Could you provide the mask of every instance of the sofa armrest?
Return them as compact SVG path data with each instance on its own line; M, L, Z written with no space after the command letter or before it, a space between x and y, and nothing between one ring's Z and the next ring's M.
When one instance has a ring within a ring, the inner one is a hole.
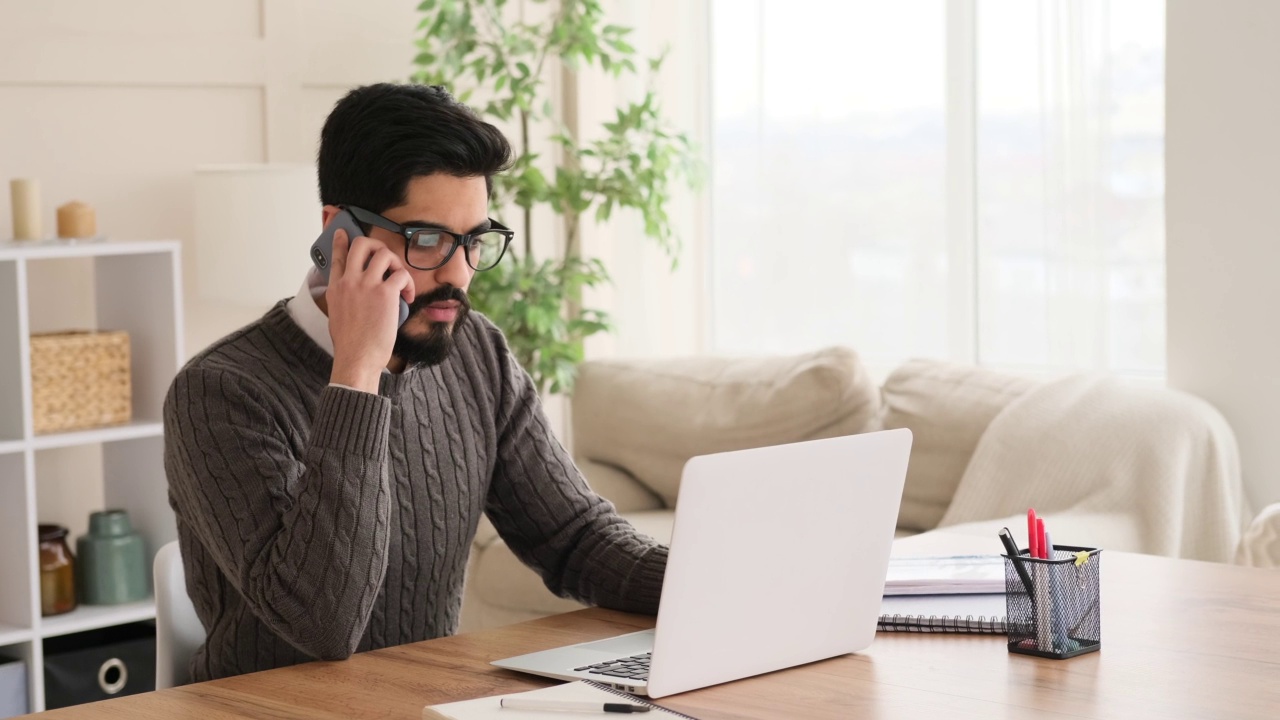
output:
M1241 540L1235 558L1237 564L1269 568L1280 567L1280 503L1275 503L1265 508L1252 522Z
M613 503L618 513L626 513L660 509L664 506L661 498L621 468L603 463L579 457L576 461L588 484L595 492Z
M500 538L499 534L487 516L482 516L479 521L476 534L473 539L472 547L473 553L482 550L491 545Z
M461 623L462 631L471 631L578 609L583 607L575 601L553 595L536 572L521 563L501 539L495 538L485 546L474 548L469 560ZM674 512L670 510L636 511L623 515L638 531L663 543L670 543L674 522Z

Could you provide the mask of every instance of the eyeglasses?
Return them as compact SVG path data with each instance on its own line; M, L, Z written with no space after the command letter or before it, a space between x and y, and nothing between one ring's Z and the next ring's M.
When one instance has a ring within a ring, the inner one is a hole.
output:
M411 267L421 270L434 270L448 263L459 247L462 247L467 264L477 272L492 269L501 260L514 236L514 232L496 221L489 219L490 229L471 234L457 234L440 228L407 226L401 225L379 214L354 206L343 206L360 224L380 227L403 236L405 240L405 260Z

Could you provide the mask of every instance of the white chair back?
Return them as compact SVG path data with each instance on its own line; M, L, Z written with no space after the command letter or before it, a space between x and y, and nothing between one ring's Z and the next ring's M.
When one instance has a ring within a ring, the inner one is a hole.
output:
M163 546L156 555L153 571L156 600L156 690L164 689L190 683L189 662L207 636L187 593L183 562L178 542L174 541Z

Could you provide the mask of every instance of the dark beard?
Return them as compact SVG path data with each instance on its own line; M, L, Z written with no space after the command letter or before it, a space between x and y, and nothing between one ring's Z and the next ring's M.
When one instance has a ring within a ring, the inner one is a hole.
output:
M451 285L444 285L424 295L417 297L411 305L406 323L433 303L454 300L460 304L453 324L432 322L429 332L424 336L410 336L402 328L398 331L392 354L404 361L408 367L428 367L438 365L448 358L454 347L453 329L465 321L471 308L466 292Z

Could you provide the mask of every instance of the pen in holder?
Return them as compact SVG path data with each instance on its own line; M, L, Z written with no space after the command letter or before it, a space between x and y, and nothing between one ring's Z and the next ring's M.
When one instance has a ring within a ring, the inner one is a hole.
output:
M1025 549L1015 558L1004 555L1005 565L1008 641L1008 651L1056 659L1063 659L1099 650L1101 645L1100 628L1100 549L1057 545L1051 559L1032 558Z

